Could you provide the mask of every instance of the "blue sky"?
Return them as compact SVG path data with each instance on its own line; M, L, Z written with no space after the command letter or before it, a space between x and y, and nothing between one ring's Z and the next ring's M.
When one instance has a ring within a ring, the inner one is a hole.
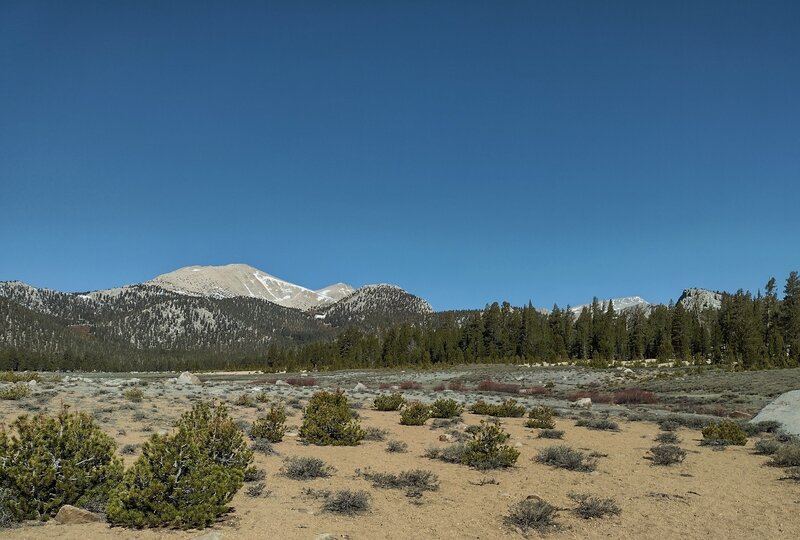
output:
M242 262L313 289L341 280L356 285L390 281L428 299L438 309L481 307L494 300L550 306L635 294L656 302L677 298L684 286L757 290L773 275L781 282L800 265L800 8L799 2L456 2L1 2L0 18L0 280L15 279L62 290L98 289L141 281L185 265Z

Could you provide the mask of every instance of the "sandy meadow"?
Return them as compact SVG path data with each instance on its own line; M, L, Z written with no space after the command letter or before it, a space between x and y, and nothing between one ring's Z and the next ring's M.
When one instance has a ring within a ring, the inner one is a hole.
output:
M503 418L500 423L511 436L507 443L521 452L513 468L483 471L424 457L427 448L449 446L444 433L478 423L487 417L464 413L461 422L447 428L432 429L433 419L422 426L400 426L400 413L372 411L372 397L393 391L369 382L357 391L343 385L362 422L376 440L367 440L355 447L322 447L302 444L297 435L305 402L319 388L286 386L273 381L209 379L201 385L181 385L162 377L137 381L145 394L141 402L132 402L123 395L129 380L75 378L40 382L26 400L0 401L0 422L8 424L20 413L55 412L63 401L73 409L91 412L115 442L127 468L139 456L141 444L154 433L167 431L180 414L202 399L228 401L231 414L245 427L258 417L265 404L239 398L263 392L288 407L288 431L282 442L275 443L271 455L256 451L254 465L265 473L261 494L250 481L233 497L231 512L209 529L198 531L124 529L101 523L67 525L26 523L18 528L0 529L0 537L13 539L166 538L242 539L289 538L407 539L411 538L474 539L538 537L540 532L519 530L503 522L511 505L527 498L540 498L557 507L556 528L544 534L553 539L618 538L644 539L697 538L800 538L800 482L783 481L784 469L767 466L768 458L754 453L755 436L744 446L730 446L722 450L700 445L701 431L682 427L675 432L687 454L684 462L659 467L646 458L660 430L657 423L612 417L619 425L618 431L602 431L576 426L577 411L557 407L556 429L564 432L562 441L539 438L539 430L524 427L526 418ZM377 488L363 473L395 473L416 469L430 470L438 477L438 489L409 497L402 489ZM563 443L592 456L598 465L592 473L555 468L535 461L540 448ZM369 510L347 517L323 511L321 493L345 489L369 493ZM333 468L330 477L307 480L293 480L280 472L287 458L297 456L317 457ZM621 511L618 515L586 520L574 514L575 493L614 499ZM451 397L469 403L476 397L456 392L430 393L426 398ZM408 446L404 452L386 452L388 441L402 441ZM529 407L540 401L534 396L519 399ZM509 396L482 395L496 402ZM424 399L427 391L417 389L415 396Z

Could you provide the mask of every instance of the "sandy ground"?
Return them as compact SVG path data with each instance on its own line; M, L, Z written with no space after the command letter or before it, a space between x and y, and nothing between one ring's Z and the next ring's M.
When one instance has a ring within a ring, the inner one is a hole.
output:
M425 447L446 445L437 439L443 431L422 427L400 426L398 413L361 409L362 425L389 430L388 438L407 442L408 453L385 453L385 442L365 442L357 447L305 447L292 435L274 446L278 455L256 455L255 464L266 472L267 496L252 498L242 490L232 499L233 512L208 531L130 530L98 524L64 526L53 523L0 530L0 538L28 539L149 538L194 538L216 530L226 539L286 538L312 539L323 533L350 539L465 538L519 538L523 535L502 525L510 505L533 494L562 509L556 518L562 530L547 535L553 538L731 538L800 538L800 484L779 480L784 470L765 466L767 458L752 454L753 438L746 447L731 447L722 452L699 446L700 432L689 430L678 431L688 455L684 463L668 467L653 466L645 457L659 428L653 423L620 421L620 432L601 432L575 426L573 419L557 418L557 428L566 431L563 443L603 455L594 474L553 469L532 460L539 448L560 442L536 438L538 431L524 428L524 419L506 419L503 423L521 454L514 469L483 472L422 457ZM128 403L121 395L122 388L86 382L39 386L28 402L0 402L0 422L8 423L26 408L54 412L61 401L96 415L107 433L115 437L119 446L142 443L154 431L168 429L176 417L197 399L215 396L232 401L248 384L235 387L221 383L182 388L162 382L152 382L144 388L146 396L142 403ZM435 471L441 482L440 490L426 493L417 505L401 491L378 489L354 472L366 468L384 473L420 468ZM303 494L304 488L368 490L372 504L368 513L348 518L319 511L322 502ZM303 482L289 479L278 473L285 456L318 456L337 469L333 477ZM622 509L620 516L595 520L581 520L568 510L575 505L567 494L575 492L614 498ZM314 390L260 385L263 389L286 401L310 395ZM230 406L235 418L252 422L258 414L257 408ZM299 426L302 412L290 406L289 426ZM478 423L482 417L464 414L467 424ZM488 476L499 484L475 485ZM127 467L137 457L124 456Z

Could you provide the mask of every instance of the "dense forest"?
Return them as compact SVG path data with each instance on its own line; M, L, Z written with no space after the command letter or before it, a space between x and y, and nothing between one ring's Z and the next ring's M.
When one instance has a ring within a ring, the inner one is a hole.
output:
M420 323L402 323L371 331L354 326L343 329L336 338L300 345L271 344L254 350L143 350L119 348L112 351L84 347L82 351L38 352L10 348L0 351L0 369L147 370L261 369L268 370L363 368L450 365L466 363L514 363L573 360L599 367L611 365L616 361L652 358L702 364L722 364L742 369L800 366L800 277L793 271L786 280L781 299L774 277L756 295L740 290L733 294L723 294L720 308L688 308L682 303L634 308L618 313L611 302L603 303L596 299L578 314L556 306L548 313L542 313L530 305L520 308L494 302L481 311L433 314Z

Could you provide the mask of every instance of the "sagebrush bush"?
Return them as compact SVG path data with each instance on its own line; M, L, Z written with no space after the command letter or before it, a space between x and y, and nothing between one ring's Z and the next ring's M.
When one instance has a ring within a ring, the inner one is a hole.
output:
M394 393L392 394L383 394L374 398L374 408L379 411L398 411L405 403L405 399L401 393Z
M486 415L497 417L514 417L518 418L524 416L525 412L525 407L521 405L514 399L508 399L500 404L489 404L483 400L479 400L470 407L470 412L475 414Z
M539 462L553 467L582 472L590 472L596 470L596 462L580 451L565 445L556 445L543 448L538 453L535 459Z
M462 458L463 463L481 470L511 467L519 456L519 450L504 444L511 437L498 425L490 424L483 421L477 428L471 431L472 439L465 444L465 452Z
M250 437L253 439L265 439L273 443L281 442L286 430L285 424L287 417L285 408L282 406L272 406L266 414L256 419L250 428Z
M572 510L576 515L584 519L588 519L601 518L607 516L621 514L621 509L613 498L605 498L592 496L585 494L570 494L569 497L577 502L577 506Z
M353 413L348 406L347 398L341 390L334 392L321 391L314 394L309 401L304 411L304 419L298 434L306 443L324 446L328 445L339 446L355 446L364 438L365 432L360 426L358 420L354 418Z
M555 422L553 418L553 411L552 407L542 406L531 408L528 414L529 418L526 423L525 426L529 428L548 429L555 429Z
M361 473L364 478L372 483L372 486L387 489L401 489L405 490L407 495L412 496L419 496L425 491L434 491L439 489L439 480L437 475L431 471L419 469L403 471L398 474L388 473L374 473L370 471L365 471Z
M705 441L723 441L728 444L742 446L747 443L747 435L736 422L729 420L722 420L719 423L707 426L702 430L702 434Z
M4 388L0 388L0 400L19 400L30 396L31 390L27 384L23 383L18 383L11 386L8 386Z
M543 429L538 433L538 438L551 439L562 439L565 433L563 430L547 429Z
M351 515L364 512L369 509L369 493L362 491L339 490L326 497L323 506L323 511L347 515Z
M387 443L386 448L386 452L391 453L402 453L407 452L408 446L405 442L397 440L392 440Z
M431 410L429 406L418 401L407 404L405 408L402 410L401 414L400 425L417 426L423 425L430 417Z
M678 436L673 432L662 432L655 437L655 441L662 444L677 444L680 440Z
M509 508L509 513L505 516L504 521L508 526L519 528L524 534L530 529L543 533L556 529L555 518L557 511L555 507L544 501L539 499L525 499L513 505Z
M291 457L286 460L281 470L282 474L290 478L297 480L305 480L328 477L335 472L335 468L327 464L321 459L314 457Z
M93 501L105 501L113 488L122 479L122 462L116 455L116 443L100 429L92 417L84 413L70 413L65 405L55 417L40 415L32 417L21 415L10 426L16 433L10 436L0 427L0 489L3 511L13 521L32 519L45 520L54 515L63 504L82 506Z
M580 419L576 422L576 426L584 427L595 430L601 430L616 431L620 428L617 423L608 419L600 418L590 418L586 419Z
M364 440L373 441L384 441L389 433L387 430L381 428L373 427L367 427L365 430Z
M205 528L230 509L226 506L243 484L245 472L252 460L252 451L248 448L243 434L228 413L225 406L200 402L179 418L171 435L153 435L143 446L141 455L125 474L119 486L112 492L107 511L109 521L113 524L139 528L167 526L181 528Z
M253 397L245 393L243 393L238 396L234 402L234 405L241 406L249 407L253 407L257 404Z
M800 466L800 442L796 441L781 444L772 455L772 459L769 464L774 466L787 467L793 467Z
M651 460L654 465L667 466L681 462L685 459L687 452L678 446L671 444L660 444L649 449Z
M438 399L431 404L430 409L432 418L443 419L448 419L458 417L463 411L463 405L452 399Z
M773 455L777 451L780 446L779 442L773 439L761 439L756 442L754 446L754 453L761 455Z

